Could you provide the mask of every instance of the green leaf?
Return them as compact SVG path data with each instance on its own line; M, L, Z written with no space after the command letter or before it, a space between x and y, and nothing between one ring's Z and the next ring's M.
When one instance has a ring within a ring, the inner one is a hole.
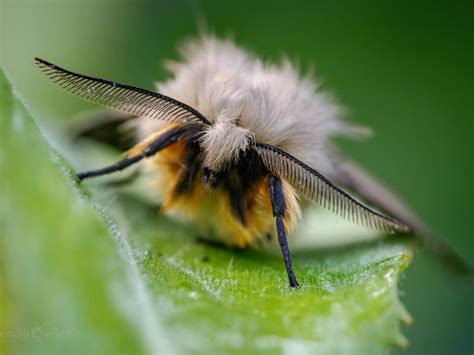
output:
M159 330L152 315L151 304L137 269L123 247L119 247L122 238L84 198L73 181L68 167L54 149L49 146L21 102L13 94L2 72L0 79L0 147L1 245L1 263L5 281L2 288L2 317L0 339L6 349L0 353L37 354L60 354L83 353L91 354L136 353L156 346L152 338L147 339L146 331Z
M301 251L294 253L295 270L303 287L295 291L288 289L281 256L261 251L237 251L213 246L197 241L192 226L183 225L158 214L157 210L134 195L88 183L88 198L71 176L70 168L41 134L31 117L2 76L0 102L1 240L0 279L5 285L0 296L0 353L190 353L263 353L376 354L385 353L394 345L404 346L407 342L400 332L400 320L410 319L399 300L397 285L400 273L412 260L413 246L406 238L394 237L356 246L322 251Z

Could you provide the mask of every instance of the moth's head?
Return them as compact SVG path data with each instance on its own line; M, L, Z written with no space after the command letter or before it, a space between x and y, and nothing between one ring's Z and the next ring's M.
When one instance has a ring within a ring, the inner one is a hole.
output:
M254 134L249 130L240 126L238 117L228 117L224 114L220 114L216 119L213 124L208 127L201 136L199 141L202 152L203 164L205 170L209 171L210 176L219 174L226 169L236 164L240 158L249 148L255 144Z

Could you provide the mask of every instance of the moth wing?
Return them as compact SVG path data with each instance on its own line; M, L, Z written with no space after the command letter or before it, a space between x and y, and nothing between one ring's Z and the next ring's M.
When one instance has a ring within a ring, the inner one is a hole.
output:
M133 128L131 124L136 116L124 112L107 109L99 109L88 111L81 113L77 118L77 122L71 127L72 135L75 139L80 139L85 138L114 147L122 151L127 151L135 145L136 141Z
M341 186L359 195L366 201L379 208L409 226L413 233L440 258L447 267L460 274L472 274L472 267L457 254L445 241L430 230L416 214L413 210L408 207L398 196L364 169L352 161L339 157L335 157L337 170L338 182Z

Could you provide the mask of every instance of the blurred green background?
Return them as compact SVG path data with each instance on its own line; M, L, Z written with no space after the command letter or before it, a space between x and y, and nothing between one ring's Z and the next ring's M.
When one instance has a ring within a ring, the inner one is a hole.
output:
M32 56L39 56L77 71L152 89L152 81L167 77L161 66L162 60L177 57L176 46L180 41L197 33L198 22L207 23L209 29L220 35L230 35L240 44L266 59L277 62L284 54L298 62L302 69L314 66L317 78L349 109L349 119L373 127L376 133L374 138L364 143L343 141L339 143L344 151L398 191L426 222L467 259L474 263L474 227L472 221L474 206L473 180L474 60L474 1L326 1L298 2L241 0L237 3L218 1L86 1L0 0L0 61L46 133L59 138L68 128L68 118L80 111L94 106L64 93L48 83L32 63ZM422 250L401 281L401 299L415 320L414 324L404 330L411 344L407 354L466 354L474 352L474 291L472 283L452 276L434 261L427 250Z

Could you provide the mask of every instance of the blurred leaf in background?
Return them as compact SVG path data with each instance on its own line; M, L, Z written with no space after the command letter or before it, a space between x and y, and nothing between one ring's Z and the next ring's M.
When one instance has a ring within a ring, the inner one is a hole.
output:
M314 63L317 76L350 110L350 119L375 128L376 138L364 143L339 142L345 152L365 165L401 193L431 226L442 235L472 263L474 246L472 214L474 206L473 181L473 93L473 1L400 1L316 1L312 2L242 1L235 5L217 1L188 2L74 1L1 1L0 5L0 61L14 81L46 134L69 157L75 156L67 140L68 118L91 105L60 91L37 72L31 61L32 56L40 56L79 71L149 88L154 80L164 79L165 74L161 69L161 60L176 56L175 46L183 39L196 33L196 19L204 16L210 28L220 34L233 33L238 43L273 61L286 54L300 62L303 68ZM470 353L474 347L471 335L474 330L472 311L474 292L472 284L452 277L443 270L423 250L402 281L402 298L416 322L406 330L411 345L407 353Z

